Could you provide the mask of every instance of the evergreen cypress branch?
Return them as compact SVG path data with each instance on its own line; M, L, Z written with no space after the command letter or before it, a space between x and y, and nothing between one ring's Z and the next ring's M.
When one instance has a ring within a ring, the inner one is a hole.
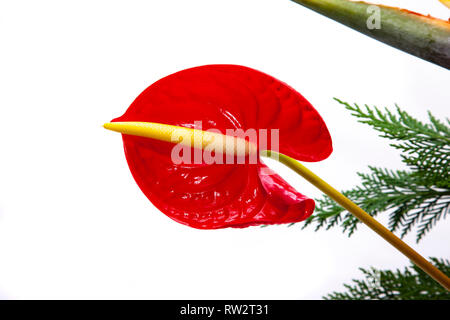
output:
M432 228L438 221L446 217L450 209L450 172L449 168L450 156L450 121L442 122L428 112L430 123L424 124L403 111L397 105L395 113L387 109L383 111L376 107L372 108L366 105L363 109L356 104L353 105L334 99L346 107L361 122L369 125L381 133L380 136L393 141L392 146L401 152L402 161L406 164L408 170L391 170L369 166L369 173L358 173L362 181L361 185L342 193L373 216L385 212L389 213L389 227L391 231L399 231L402 238L412 231L413 227L417 227L416 241L420 241ZM345 233L352 235L357 229L359 220L345 210L328 197L317 199L316 213L304 222L303 228L315 224L316 231L322 228L328 229L340 225Z
M345 284L346 292L334 292L324 297L324 299L331 300L428 300L450 300L450 292L440 285L419 268L413 264L402 271L397 269L395 272L388 270L378 270L374 268L366 269L360 268L364 276L364 280L353 280L353 285ZM450 265L448 260L430 258L431 262L439 269L446 274L450 276Z

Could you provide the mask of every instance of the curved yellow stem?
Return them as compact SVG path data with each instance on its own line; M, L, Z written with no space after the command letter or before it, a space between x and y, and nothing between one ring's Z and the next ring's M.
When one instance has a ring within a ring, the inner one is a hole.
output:
M271 151L265 151L263 155L277 160L285 165L297 173L335 201L387 241L398 250L411 260L415 264L439 283L448 290L450 290L450 279L443 273L435 267L427 260L390 231L358 206L302 164L296 160L285 155Z

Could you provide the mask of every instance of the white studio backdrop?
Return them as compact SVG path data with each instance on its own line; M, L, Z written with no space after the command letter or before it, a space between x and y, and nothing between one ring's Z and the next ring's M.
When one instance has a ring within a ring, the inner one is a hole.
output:
M328 160L308 166L339 189L350 188L360 181L355 172L367 170L367 164L402 169L399 154L371 129L361 124L331 98L338 97L348 102L393 107L395 103L424 121L428 109L441 119L448 116L450 96L450 75L449 71L382 44L287 0L215 1L0 1L0 298L46 298L227 299L316 299L361 276L358 267L401 268L409 264L408 260L363 225L350 239L339 229L315 232L312 228L278 226L206 231L192 229L176 223L154 208L138 188L126 165L120 136L102 129L102 124L122 114L139 93L159 78L184 68L213 63L241 64L266 72L293 86L311 102L325 119L333 138L334 151ZM449 220L439 223L418 246L413 235L405 239L425 256L450 257ZM385 4L400 6L447 19L450 11L437 1L385 0ZM320 193L282 165L267 162L301 192L311 197L318 197Z

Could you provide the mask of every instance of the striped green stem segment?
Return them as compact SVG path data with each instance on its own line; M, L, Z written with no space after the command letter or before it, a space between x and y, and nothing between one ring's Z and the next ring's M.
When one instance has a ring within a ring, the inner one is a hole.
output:
M291 0L328 17L362 33L396 48L428 61L432 62L445 68L450 69L450 22L423 15L402 9L380 5L374 5L366 2L343 0ZM379 26L376 20L379 15Z

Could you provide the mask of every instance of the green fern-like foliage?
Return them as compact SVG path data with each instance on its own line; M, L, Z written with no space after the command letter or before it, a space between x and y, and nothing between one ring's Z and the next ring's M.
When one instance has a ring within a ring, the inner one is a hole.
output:
M392 141L390 145L401 152L402 161L406 164L408 170L399 170L395 171L376 167L369 167L370 173L358 173L362 181L361 185L342 193L373 216L385 212L389 214L389 227L391 231L399 231L402 238L415 228L417 243L441 219L445 218L450 209L450 173L449 169L450 151L450 123L448 119L444 122L437 119L429 112L429 123L424 124L403 111L397 106L395 113L387 109L383 111L375 107L371 108L367 105L363 108L335 99L346 107L361 122L369 125L382 134L379 135ZM326 196L317 200L316 213L304 222L303 228L314 224L317 230L324 228L329 229L336 226L341 226L344 232L350 236L356 231L360 221L328 197Z
M353 285L345 284L346 292L334 292L324 297L324 299L331 300L450 300L450 292L441 286L415 265L411 265L402 271L397 269L395 272L388 270L366 269L360 268L365 278L362 280L353 280ZM431 258L432 263L445 274L450 276L450 265L448 260L440 260L435 258Z

